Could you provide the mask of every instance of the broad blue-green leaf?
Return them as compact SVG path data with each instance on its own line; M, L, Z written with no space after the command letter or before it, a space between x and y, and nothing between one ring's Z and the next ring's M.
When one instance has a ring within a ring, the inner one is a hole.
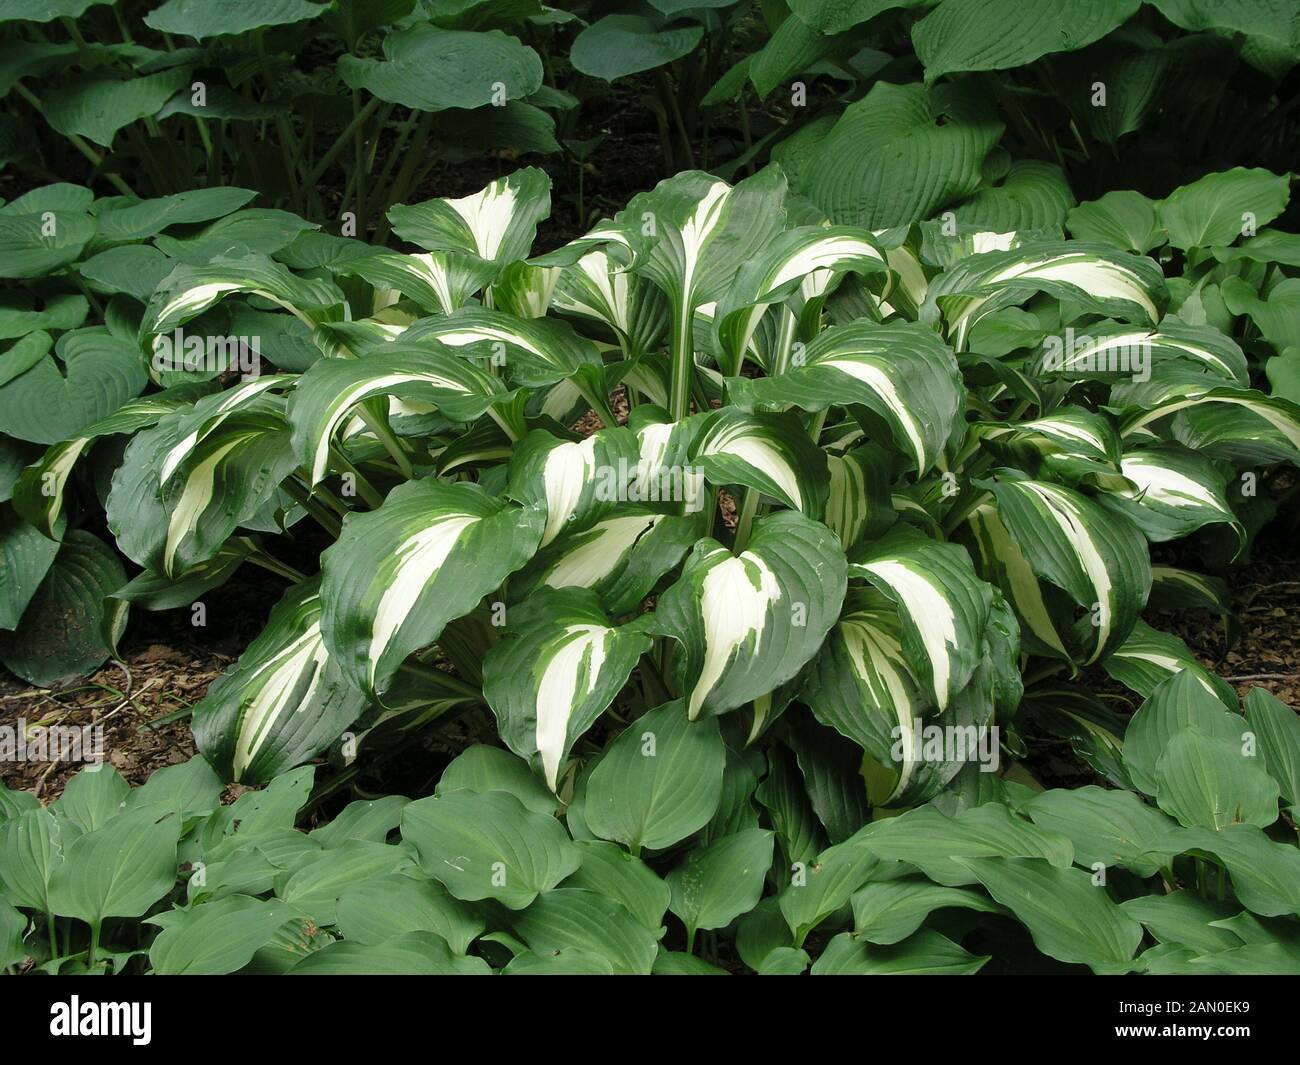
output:
M1102 973L1122 970L1132 958L1142 938L1142 927L1110 898L1105 887L1098 885L1090 874L1076 868L1059 868L1034 858L990 858L964 857L955 860L970 871L996 900L1012 911L1028 928L1039 950L1061 961L1085 964Z
M1176 735L1193 728L1211 738L1219 739L1242 746L1247 725L1239 715L1227 711L1212 686L1204 685L1194 670L1182 670L1160 683L1150 694L1130 720L1124 738L1124 765L1140 791L1153 796L1157 793L1159 761Z
M529 906L542 893L548 892L580 866L582 856L556 818L527 810L514 796L504 792L475 793L455 791L413 802L402 811L402 835L418 852L422 870L442 883L455 898L470 901L493 898L509 909L519 910Z
M1253 824L1265 829L1278 819L1278 785L1258 763L1257 754L1245 751L1243 743L1212 737L1192 727L1179 732L1170 739L1156 766L1156 799L1160 806L1186 826L1219 829L1231 824Z
M504 95L503 103L529 96L542 85L542 65L537 53L499 30L472 32L443 30L426 23L417 23L383 37L383 59L343 55L338 62L339 75L351 89L363 89L377 98L419 111L436 112L454 108L470 109L492 104Z
M1276 175L1266 170L1237 167L1209 174L1197 181L1174 190L1159 206L1159 215L1173 246L1182 249L1232 244L1240 236L1251 235L1283 212L1289 199L1289 177Z
M261 900L238 893L188 910L173 909L148 920L164 927L149 949L149 959L154 972L160 975L220 975L234 972L249 963L255 952L271 940L276 932L290 922L305 919L294 905L277 900Z
M1005 805L989 802L950 817L929 805L865 826L845 847L852 846L886 860L905 861L920 868L930 879L947 886L961 886L976 882L967 867L959 863L966 858L1034 858L1060 870L1070 867L1074 850L1067 837L1041 828L1012 814Z
M703 847L693 848L667 877L672 893L671 909L684 923L690 935L699 929L723 928L755 905L762 893L766 875L772 863L774 837L771 831L754 828L722 837Z
M514 920L514 930L535 953L572 950L603 957L609 961L615 972L630 975L644 975L650 972L658 951L657 935L643 925L618 901L581 888L561 887L546 893Z
M624 844L636 855L642 848L663 849L698 831L714 816L721 794L726 752L714 720L689 721L681 701L668 703L636 719L619 735L592 772L587 784L583 813L592 834Z
M1130 792L1103 789L1091 785L1075 789L1054 789L1041 793L1027 804L1025 811L1037 825L1066 837L1073 842L1076 863L1088 867L1121 865L1143 878L1153 875L1161 867L1158 858L1148 853L1174 825L1169 818Z
M1000 907L978 892L970 889L945 887L917 877L903 877L898 879L869 882L851 897L854 916L854 934L859 940L874 944L888 945L900 942L913 934L934 911L951 908L958 908L988 913L1003 913Z
M293 975L327 975L444 976L490 975L492 970L481 958L455 955L442 937L427 931L414 931L374 944L365 944L340 940L311 953L288 971Z
M699 25L660 30L652 20L639 15L615 14L605 16L584 28L572 42L570 57L573 66L582 73L608 81L663 66L691 52L701 40L702 29Z
M849 105L825 138L812 150L800 173L799 189L836 222L874 230L917 222L974 192L979 185L983 158L1000 137L1003 127L980 98L958 85L929 89L919 84L899 85L878 81L863 99Z
M339 930L347 940L367 944L379 944L395 936L417 931L433 932L446 941L454 953L463 955L485 927L482 916L469 905L452 896L437 882L400 873L394 873L347 885L339 896L337 906L337 922Z
M888 946L878 946L865 942L851 933L841 933L833 938L812 968L812 975L974 975L990 958L971 954L939 933L926 929L901 942Z
M1012 0L942 0L938 8L915 25L912 32L915 49L926 70L926 81L932 81L945 74L964 71L995 70L1024 66L1046 54L1077 50L1109 34L1137 12L1141 0L1045 0L1028 8Z
M299 0L233 0L217 8L202 0L168 0L145 16L145 24L162 33L170 33L202 39L223 35L230 35L308 20L324 12L327 6Z
M189 84L189 71L183 67L142 77L121 79L112 76L79 78L44 95L42 112L54 129L66 136L80 136L108 148L118 131L132 122L155 115L175 92Z
M73 437L92 424L110 415L143 391L149 380L143 357L133 345L115 337L103 329L93 327L64 333L56 343L53 356L47 354L25 371L0 386L0 431L23 440L50 445Z
M0 632L0 661L13 673L33 684L44 685L93 671L109 654L108 638L119 638L127 618L119 614L105 633L105 599L126 582L125 573L117 553L92 534L78 528L67 533L49 570L23 613L17 632Z
M1259 754L1264 768L1277 783L1284 799L1293 806L1300 803L1300 721L1293 709L1263 688L1253 688L1247 695L1244 702L1246 720L1258 740Z
M97 926L105 917L138 917L170 890L177 878L177 844L181 829L180 816L153 808L121 813L95 831L79 836L65 852L63 863L54 869L49 882L50 909L61 916L75 917Z

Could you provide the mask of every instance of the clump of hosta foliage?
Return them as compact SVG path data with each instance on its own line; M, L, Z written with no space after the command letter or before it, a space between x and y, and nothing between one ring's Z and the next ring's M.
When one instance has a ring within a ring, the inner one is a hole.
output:
M1291 820L1277 824L1279 795L1293 818L1300 789L1300 726L1293 711L1257 688L1246 698L1244 718L1187 670L1161 683L1130 721L1119 769L1135 789L1043 790L993 776L957 795L849 830L860 802L814 732L789 751L731 748L713 719L691 724L677 701L647 712L607 747L566 805L521 760L498 748L474 745L446 767L433 797L359 800L308 833L293 827L312 790L314 767L291 770L221 806L222 782L201 758L160 771L134 790L109 766L86 768L47 810L26 792L0 791L0 968L26 972L506 974L798 974L948 974L1087 966L1098 973L1294 973L1300 969L1300 857Z
M1297 802L1300 722L1261 693L1240 713L1232 690L1141 616L1151 603L1225 608L1222 585L1200 573L1151 564L1148 545L1193 535L1238 556L1265 519L1275 470L1300 458L1300 407L1261 388L1287 353L1295 236L1262 229L1286 206L1287 180L1252 170L1210 176L1155 205L1110 198L1079 208L1074 233L973 231L950 217L882 232L833 225L772 167L733 187L699 171L674 176L572 244L529 259L550 190L541 172L524 169L469 197L393 208L393 231L422 252L392 252L307 229L262 251L212 218L223 189L131 205L52 185L6 207L11 274L31 281L24 368L0 389L2 429L31 416L44 379L99 368L76 349L94 340L135 373L125 406L92 392L107 416L64 434L17 477L7 542L45 555L3 660L20 671L35 657L33 630L79 609L115 640L131 603L158 609L202 601L247 560L290 583L263 632L193 711L195 741L219 779L292 792L257 860L239 852L258 819L218 810L196 830L184 808L152 818L160 852L204 867L164 925L286 917L281 902L374 886L355 912L407 914L411 924L348 932L337 893L305 918L342 936L308 964L358 967L510 964L646 971L737 957L761 971L844 970L968 970L1030 950L1097 970L1291 966L1297 854L1278 807ZM430 798L383 800L386 820L331 856L288 830L310 778L294 768L322 756L335 767L417 739L451 712L486 715L509 750L468 752ZM1044 792L1020 759L1043 732L1067 741L1116 791ZM162 364L195 339L259 336L263 371L244 380ZM5 846L117 854L95 827L32 811ZM10 902L57 918L139 917L170 888L159 873L156 892L69 905L33 890ZM126 584L107 544L76 524L95 496L70 490L88 453L116 547L143 571ZM315 573L297 573L274 555L277 534L313 521L333 540ZM1147 700L1129 724L1076 681L1097 666ZM1210 912L1230 923L1213 942L1186 930ZM476 931L449 933L445 914L478 914ZM58 292L83 318L51 320ZM454 961L488 927L477 961ZM105 325L81 325L93 298ZM1139 954L1144 924L1159 946Z

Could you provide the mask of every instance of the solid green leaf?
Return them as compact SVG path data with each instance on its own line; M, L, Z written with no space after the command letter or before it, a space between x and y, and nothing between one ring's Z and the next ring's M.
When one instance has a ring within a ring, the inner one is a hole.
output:
M624 844L637 854L642 848L662 849L682 840L704 826L714 814L720 799L726 752L714 720L689 721L681 701L663 705L635 720L619 735L594 770L587 784L584 814L591 831L598 836Z
M514 911L528 906L540 893L547 892L579 867L582 856L556 818L527 810L513 795L497 791L476 794L462 790L411 802L402 812L402 837L416 847L423 870L441 882L453 896L470 902L492 897Z

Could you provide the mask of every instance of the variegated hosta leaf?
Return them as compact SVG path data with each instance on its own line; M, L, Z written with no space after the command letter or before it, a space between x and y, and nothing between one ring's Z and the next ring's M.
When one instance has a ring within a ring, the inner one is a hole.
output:
M1139 619L1127 640L1103 660L1102 665L1112 678L1146 698L1163 682L1183 670L1189 670L1204 689L1219 699L1231 710L1237 710L1238 701L1235 692L1225 681L1199 664L1186 644L1176 636L1156 629Z
M167 416L156 427L140 433L128 447L122 464L114 474L107 504L108 525L116 535L119 548L138 563L159 574L174 578L190 567L213 557L236 528L253 520L276 493L280 484L296 466L281 398L262 395L223 421L220 428L190 448L164 485L160 474L168 456L184 443L191 430L186 411Z
M346 301L341 291L330 281L300 278L281 264L256 251L240 256L219 256L202 265L179 264L160 284L147 306L140 335L148 337L172 331L234 293L258 295L285 308L309 325L346 318Z
M1141 440L1166 418L1171 418L1168 429L1177 440L1190 448L1225 460L1249 464L1284 462L1300 465L1300 407L1284 399L1268 396L1253 390L1200 387L1184 387L1181 395L1167 400L1147 411L1135 412L1123 420L1122 433L1126 439Z
M781 511L756 521L749 545L738 557L709 537L698 541L678 581L659 597L653 622L655 631L679 643L679 674L689 716L720 714L766 695L794 677L816 652L839 613L847 583L847 562L832 532L794 511Z
M869 443L838 454L826 453L829 478L829 492L823 520L835 533L846 552L864 539L879 536L895 519L890 497L892 463L888 454L876 445Z
M195 450L211 433L220 429L228 419L253 405L260 396L292 386L298 379L297 375L263 375L238 384L225 391L198 399L192 409L176 420L180 431L179 441L164 455L159 471L160 482L165 485Z
M515 262L507 266L489 290L490 306L520 318L540 318L545 316L550 308L561 273L558 267L535 266L524 262Z
M625 356L636 359L658 346L668 326L668 304L662 291L640 274L633 272L604 249L598 248L584 255L575 263L563 268L553 296L553 306L558 312L599 322L611 330Z
M583 530L564 534L536 555L511 583L512 594L523 595L537 588L588 588L594 591L607 611L614 615L632 612L664 575L675 568L698 539L707 532L708 514L703 509L691 515L668 514L645 505L628 503Z
M724 407L702 417L690 453L692 462L700 467L709 481L721 485L743 485L816 519L821 517L828 493L829 483L825 453L814 444L796 415L789 413L746 413L733 407Z
M197 394L195 385L183 385L162 392L132 400L107 417L89 426L77 437L51 446L40 460L25 470L13 488L13 506L22 517L51 538L57 538L55 531L62 508L66 483L75 465L89 446L101 437L118 434L129 434L153 425L161 418L194 401Z
M898 763L899 776L904 782L913 774L913 742L901 743L902 760L892 758L890 753L900 749L899 739L911 739L915 721L933 712L933 705L910 669L902 648L902 625L896 605L872 589L856 589L850 592L845 612L831 632L810 674L802 696L819 720L855 742L882 764Z
M1237 343L1212 326L1187 326L1169 317L1156 329L1136 329L1128 325L1098 323L1079 330L1084 336L1077 336L1068 350L1058 337L1049 337L1034 371L1037 375L1088 380L1127 377L1140 381L1168 367L1181 367L1212 376L1218 383L1248 387L1249 376L1245 357Z
M214 682L205 698L193 708L193 731L198 748L224 780L254 785L262 784L287 769L306 761L324 749L367 708L364 696L347 682L326 650L321 631L322 604L318 580L311 580L292 587L272 612L263 632L248 646L235 665Z
M988 503L977 507L967 520L981 573L999 587L1004 595L1013 605L1021 627L1022 641L1029 652L1072 661L1071 654L1066 648L1058 631L1053 609L1049 605L1046 593L1056 591L1044 587L1034 569L1003 523L995 506Z
M755 258L741 265L734 281L719 301L713 317L720 351L726 358L730 374L738 374L743 357L754 331L771 304L782 302L799 290L806 280L811 282L809 294L816 298L823 298L831 279L845 272L865 274L887 271L885 255L867 231L847 226L804 226L781 233Z
M313 486L328 473L330 447L341 424L353 407L375 396L420 401L434 405L445 416L456 421L470 421L482 415L493 403L509 398L501 379L435 343L416 347L397 342L381 352L358 359L322 359L301 376L289 406L289 419L293 427L293 445L302 465L310 471Z
M684 416L694 349L695 310L701 305L718 301L742 264L757 256L784 227L787 182L778 167L769 167L733 187L720 179L699 171L687 171L660 182L652 191L635 196L613 221L588 234L582 247L597 247L597 241L629 249L633 269L649 278L668 298L671 327L669 348L677 376L671 393L684 407L673 412L676 417Z
M501 641L488 652L484 661L484 694L497 719L499 733L509 748L538 767L552 792L557 789L560 770L571 747L618 695L639 659L653 644L640 625L614 627L591 591L571 587L563 590L542 589L507 613L508 626Z
M872 587L850 590L845 612L819 654L801 695L820 720L860 745L875 762L892 770L892 782L880 799L890 805L910 805L926 801L944 787L969 761L979 758L980 727L987 725L996 713L1008 716L1016 710L1023 690L1019 682L1019 648L1015 619L1001 597L995 595L985 632L977 634L975 647L977 664L968 681L944 711L937 711L927 683L919 679L902 644L907 640L896 604ZM966 751L934 750L925 730L931 725L958 727L972 742Z
M1226 583L1223 579L1180 568L1167 566L1152 566L1152 591L1148 602L1153 608L1162 609L1197 608L1229 616L1232 612L1231 597Z
M545 547L562 536L581 531L620 508L620 503L629 499L632 485L638 480L640 458L634 433L623 427L605 428L577 442L563 441L544 430L533 430L517 447L509 468L509 496L536 507L546 517L539 546Z
M444 484L427 479L409 482L394 489L376 511L349 515L337 542L322 554L322 594L326 604L323 625L327 644L345 676L366 693L383 693L402 660L413 651L436 641L447 623L465 615L535 553L545 520L541 510L505 503L471 483Z
M887 422L897 447L912 458L920 476L929 470L947 442L962 411L964 392L954 355L932 330L913 324L878 325L865 322L830 328L811 341L787 371L774 377L749 379L734 376L726 382L734 403L749 410L756 405L794 405L813 412L835 405L861 404Z
M1098 499L1102 504L1116 509L1129 517L1153 543L1185 537L1206 524L1227 523L1236 532L1240 545L1245 545L1245 532L1224 495L1228 472L1212 460L1178 445L1162 445L1125 454L1120 464L1122 473L1132 487L1114 488Z
M1159 322L1168 294L1160 267L1150 259L1120 251L1113 246L1070 241L1032 244L1006 251L996 251L963 259L929 284L921 319L935 321L941 314L947 325L946 333L959 351L965 348L970 329L981 317L995 310L1023 302L1038 291L1071 301L1087 311L1152 326Z
M110 597L147 610L165 610L191 605L207 592L225 583L250 555L259 550L260 544L256 538L248 536L233 536L210 558L187 569L185 573L174 579L144 570Z
M496 180L477 193L461 198L432 199L419 204L394 206L387 212L396 235L431 252L464 252L499 268L527 257L536 234L537 223L550 214L550 179L541 169L528 167Z
M991 521L973 521L984 565L993 573L1018 614L1023 628L1075 664L1091 664L1126 640L1149 594L1151 577L1146 541L1130 521L1074 490L1059 485L1026 479L1009 471L998 471L1004 479L979 485L994 492L998 519L1019 551L1009 550ZM1073 619L1048 603L1032 574L1063 590L1082 615Z
M598 348L591 342L578 336L564 323L550 319L521 319L499 311L468 308L449 316L421 320L398 338L398 343L415 345L428 340L435 340L466 355L484 359L486 363L504 367L507 378L524 387L544 387L573 376L586 368L588 373L604 371Z
M1117 428L1105 415L1082 409L1066 408L1046 417L1012 424L986 423L976 427L982 442L1002 463L1044 479L1056 480L1072 485L1087 484L1117 491L1129 487L1120 471L1121 445Z
M378 251L339 263L334 269L336 273L360 278L378 289L399 293L428 313L449 314L462 307L495 273L496 267L469 256L452 252L429 252L418 254L406 254L384 251Z
M958 691L966 686L981 658L994 590L977 576L966 551L957 544L938 543L908 529L900 529L867 548L864 556L849 565L849 576L864 578L895 604L901 624L902 650L914 676L922 682L927 698L941 710L946 709Z

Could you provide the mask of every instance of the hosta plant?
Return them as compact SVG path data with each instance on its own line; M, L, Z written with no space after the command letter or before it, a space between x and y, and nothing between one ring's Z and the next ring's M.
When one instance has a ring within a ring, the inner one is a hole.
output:
M1138 789L1038 789L995 775L931 804L851 830L852 793L832 778L832 748L807 729L789 750L732 747L715 718L692 723L677 700L644 714L583 771L577 792L565 803L521 760L500 748L472 745L446 767L433 795L413 801L398 795L354 801L326 822L309 814L313 767L290 770L223 806L221 780L201 757L163 770L133 790L110 765L84 768L47 809L27 793L0 789L0 967L16 972L210 974L639 974L896 975L1023 971L1235 975L1300 971L1300 857L1290 825L1278 832L1279 800L1289 819L1296 815L1300 730L1294 711L1259 689L1246 696L1243 717L1185 670L1160 683L1129 723L1121 762Z
M832 224L773 166L734 186L698 171L670 178L567 246L529 257L550 187L539 171L522 170L469 197L392 208L393 231L419 252L390 251L320 234L272 254L233 244L179 257L127 322L141 364L169 384L54 445L18 477L12 505L61 554L93 536L68 524L66 489L82 455L102 436L124 445L105 494L106 526L140 573L112 594L103 625L111 641L132 602L159 609L203 600L246 560L260 562L290 583L261 634L193 712L196 743L220 780L266 785L323 754L336 769L415 739L450 713L488 714L506 748L462 765L460 782L402 812L403 836L452 897L525 913L497 923L530 949L613 909L604 864L649 885L636 861L664 873L688 946L753 909L734 944L771 968L804 968L809 931L843 926L844 908L875 867L930 878L924 893L984 885L979 908L1014 912L1045 955L1102 969L1130 964L1139 943L1131 922L1102 948L1062 947L1030 917L1034 883L1099 850L1033 827L1034 777L1020 760L1043 733L1069 742L1103 779L1151 798L1189 832L1275 829L1294 734L1273 705L1230 751L1228 728L1192 718L1209 706L1235 729L1236 696L1177 639L1142 620L1148 603L1224 608L1222 586L1199 572L1151 562L1151 545L1193 536L1245 551L1274 470L1300 457L1300 407L1258 388L1266 375L1234 339L1230 295L1268 306L1287 286L1286 236L1243 232L1242 212L1266 222L1282 210L1274 184L1233 199L1189 195L1161 206L1166 266L1104 233L1085 240L966 227L950 217L887 231ZM223 388L159 367L239 314L255 314L268 364ZM890 850L889 840L931 817L952 817L980 839L962 873ZM330 542L316 572L299 572L276 559L274 538L297 523L313 523ZM1159 709L1128 724L1077 680L1102 670ZM1186 841L1172 853L1226 862L1238 901L1264 918L1293 913L1255 895L1221 851ZM925 929L902 955L911 967L975 966ZM659 939L628 931L633 972L655 963ZM1121 873L1096 902L1108 912L1137 888ZM1214 742L1173 758L1184 720ZM521 799L474 782L503 764ZM853 943L822 955L824 968L861 962ZM1263 238L1283 251L1262 268L1247 250ZM450 874L447 847L482 862ZM1228 316L1205 313L1216 286ZM583 842L600 852L586 878Z

